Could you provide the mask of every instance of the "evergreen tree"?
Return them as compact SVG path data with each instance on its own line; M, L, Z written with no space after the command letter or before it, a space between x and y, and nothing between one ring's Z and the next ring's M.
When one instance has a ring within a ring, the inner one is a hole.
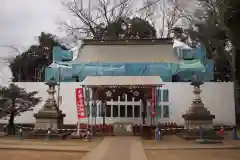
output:
M15 82L30 81L44 81L44 71L45 67L49 66L52 62L53 54L52 56L53 47L56 46L60 46L64 49L66 49L66 47L62 46L56 39L52 34L42 32L38 39L39 44L37 45L33 45L26 51L12 59L9 66L11 70L13 77L13 81Z
M9 117L8 126L8 134L13 135L15 134L15 128L14 121L15 117L20 115L22 113L28 111L32 111L35 106L41 101L41 98L35 96L39 93L37 91L29 92L28 92L24 89L14 84L10 84L9 87L4 87L0 89L0 95L2 98L2 105L0 105L0 114L2 117L7 116Z

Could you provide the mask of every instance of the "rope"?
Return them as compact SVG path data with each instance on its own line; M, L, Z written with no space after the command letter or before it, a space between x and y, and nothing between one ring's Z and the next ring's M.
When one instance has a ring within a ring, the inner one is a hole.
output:
M191 128L175 127L173 128L169 127L164 129L160 128L161 131L171 131L186 130L190 130L199 129L199 127ZM39 130L49 130L45 128L40 128L24 127L20 127L23 129ZM77 129L56 129L59 131L77 131ZM157 128L152 131L153 132L155 132L159 130ZM226 127L229 129L233 129L235 127ZM88 129L80 129L80 131L85 131ZM135 132L137 130L135 126L134 128ZM55 129L51 128L53 129L51 130L57 130ZM213 128L208 128L211 129L215 129ZM141 128L140 126L139 128Z
M39 128L25 127L20 127L23 129L37 130L49 130L45 128ZM51 130L64 131L77 131L77 129L56 129L50 128ZM80 131L85 131L88 129L80 129Z

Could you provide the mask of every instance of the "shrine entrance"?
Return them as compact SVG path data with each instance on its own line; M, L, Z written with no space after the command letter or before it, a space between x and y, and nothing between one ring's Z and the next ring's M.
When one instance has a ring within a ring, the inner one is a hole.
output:
M114 76L116 77L110 76L100 76L102 77L94 76L90 76L85 78L82 85L84 88L88 88L91 92L90 100L92 101L92 108L97 107L96 103L101 102L100 112L99 112L102 119L102 125L109 124L108 121L106 124L106 118L110 115L112 119L116 120L110 124L112 124L112 131L114 135L134 135L134 130L133 126L136 124L132 121L128 121L130 118L134 120L137 115L136 119L141 120L140 124L145 125L147 116L146 111L147 113L147 101L151 102L154 107L157 99L154 99L154 91L156 91L156 87L162 87L161 81L162 83L160 76ZM116 99L121 99L126 101L125 105L121 105L118 100L114 107L111 103L116 101ZM156 108L153 107L152 111L152 115L155 116L156 112ZM138 107L130 104L135 104L138 103L141 110L137 109ZM125 98L132 100L132 103L128 102ZM114 117L117 116L117 118Z
M130 136L134 135L133 130L133 124L131 123L125 123L117 122L119 123L114 123L113 126L113 134L117 136Z

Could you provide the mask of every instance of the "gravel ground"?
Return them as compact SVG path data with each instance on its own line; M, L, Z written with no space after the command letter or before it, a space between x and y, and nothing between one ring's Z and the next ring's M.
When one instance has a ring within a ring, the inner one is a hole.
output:
M0 160L81 160L85 153L81 152L56 152L46 151L48 152L39 151L17 150L0 150Z
M167 135L162 138L164 139L159 142L155 140L142 140L142 141L144 148L152 147L163 146L184 146L195 145L202 146L202 144L199 144L195 142L197 141L186 140L179 137L175 135ZM229 131L228 135L224 136L224 140L222 141L223 143L218 144L214 144L214 146L238 146L240 145L240 141L236 140L232 140L231 134Z
M147 150L146 152L148 159L149 160L157 160L161 159L166 160L240 160L240 150L169 150L171 151L165 150Z
M52 140L46 141L39 139L28 139L20 140L16 138L6 138L8 137L0 138L0 144L3 145L44 145L61 146L85 146L91 148L93 148L97 146L103 139L103 137L100 137L94 138L94 140L90 142L87 142L83 140L79 139L60 140Z

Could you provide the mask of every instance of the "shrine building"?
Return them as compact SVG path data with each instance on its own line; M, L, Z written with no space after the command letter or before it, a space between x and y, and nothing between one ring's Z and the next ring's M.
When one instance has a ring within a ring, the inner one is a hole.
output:
M185 121L181 117L191 105L193 95L191 86L189 85L194 75L197 75L204 84L201 89L203 102L208 109L215 115L214 124L235 125L235 109L232 82L214 82L214 65L212 59L207 58L206 52L204 46L200 45L195 48L176 46L172 39L131 39L103 40L85 39L79 47L76 54L72 52L63 50L59 47L55 47L53 53L54 63L45 69L45 82L52 78L60 82L60 88L59 93L54 96L59 99L60 107L66 115L64 124L74 124L78 121L85 123L104 123L111 124L117 122L129 122L137 124L153 124L159 122L174 122L180 125ZM25 87L28 91L35 90L39 91L39 95L46 99L46 91L47 87L42 83L27 83L18 83L20 87ZM81 111L77 108L79 101L76 99L80 98L76 89L83 88L84 95L85 109ZM28 116L22 116L17 118L18 123L30 123L34 122L34 118L26 118L31 117L32 113L24 113ZM39 108L43 104L39 104L35 111Z

